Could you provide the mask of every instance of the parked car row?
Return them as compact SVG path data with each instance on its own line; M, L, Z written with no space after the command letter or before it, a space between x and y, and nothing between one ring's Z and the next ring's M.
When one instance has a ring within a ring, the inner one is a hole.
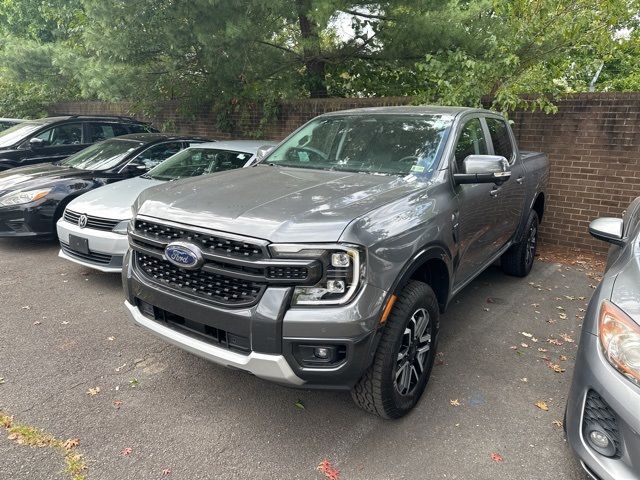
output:
M440 317L454 296L490 265L499 261L506 274L524 278L535 261L539 224L544 216L549 168L547 155L519 150L509 123L500 115L486 110L448 107L389 107L335 112L312 119L277 145L253 141L207 142L205 138L149 133L126 134L105 140L93 135L102 124L151 129L130 119L67 117L21 124L0 134L0 147L10 144L0 179L0 236L56 235L60 241L60 258L106 272L122 272L126 307L134 323L171 343L213 362L293 387L347 389L361 408L384 418L400 418L415 406L426 387L436 355ZM591 302L585 323L565 424L570 442L588 472L601 478L640 478L640 358L638 266L640 225L640 198L622 220L601 220L592 224L592 233L614 244L607 274ZM23 168L11 168L44 158L44 148L70 145L79 149L63 161ZM61 141L63 131L72 134L73 142ZM110 138L117 133L114 127L102 131Z

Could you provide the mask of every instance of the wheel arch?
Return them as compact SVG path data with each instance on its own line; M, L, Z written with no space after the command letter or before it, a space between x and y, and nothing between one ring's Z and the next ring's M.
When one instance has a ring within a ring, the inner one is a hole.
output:
M390 291L390 294L396 294L411 280L418 280L424 282L432 288L437 298L441 313L445 310L448 302L451 289L452 273L452 267L451 256L445 248L439 245L434 245L425 248L419 252L405 265Z

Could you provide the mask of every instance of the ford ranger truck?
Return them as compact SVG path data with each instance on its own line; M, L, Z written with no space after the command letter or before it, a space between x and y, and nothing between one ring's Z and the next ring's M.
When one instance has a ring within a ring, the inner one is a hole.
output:
M440 315L454 296L490 265L499 260L505 273L523 278L531 270L535 257L539 223L543 217L549 163L545 154L519 151L509 124L502 116L487 110L451 107L383 107L326 113L301 126L253 167L168 183L144 191L134 203L123 276L127 309L135 323L179 347L221 365L249 372L258 377L294 387L349 389L359 407L385 418L399 418L414 407L425 389L436 355Z

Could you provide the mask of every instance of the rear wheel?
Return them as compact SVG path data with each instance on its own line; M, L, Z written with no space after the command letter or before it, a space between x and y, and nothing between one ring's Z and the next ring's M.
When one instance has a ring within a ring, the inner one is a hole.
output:
M538 214L533 210L531 210L525 228L525 232L524 236L518 244L514 245L506 252L501 256L501 265L504 272L512 276L524 277L528 275L534 263L537 246L538 232Z
M372 364L352 390L352 398L361 408L384 418L399 418L409 412L417 403L426 387L435 358L439 316L439 309L437 299L432 289L424 283L412 280L403 289L393 307L386 324Z

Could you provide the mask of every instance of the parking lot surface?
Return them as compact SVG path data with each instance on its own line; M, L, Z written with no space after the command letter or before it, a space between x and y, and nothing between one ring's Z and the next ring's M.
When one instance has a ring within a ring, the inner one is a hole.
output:
M580 317L596 282L577 267L537 261L529 278L509 278L493 266L461 293L442 319L438 361L424 396L413 412L399 421L381 420L356 408L347 392L295 390L268 383L241 372L218 367L167 344L130 324L124 309L119 275L103 274L60 260L53 242L1 240L0 255L0 411L21 424L41 429L59 439L79 439L75 451L84 457L86 479L325 479L316 468L324 458L340 471L340 479L585 479L563 438L561 423L579 336ZM0 479L69 479L61 452L46 446L38 448L19 444L0 431Z

